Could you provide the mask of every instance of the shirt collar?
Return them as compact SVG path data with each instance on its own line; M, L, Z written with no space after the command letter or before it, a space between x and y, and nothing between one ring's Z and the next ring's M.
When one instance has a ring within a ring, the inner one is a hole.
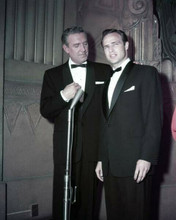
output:
M130 63L130 58L127 58L125 61L124 60L120 66L122 67L121 72L122 72L125 67L126 66L129 61Z
M76 63L71 60L71 59L70 57L68 62L70 69L72 64L76 64L77 65ZM86 61L81 64L87 64L87 61Z

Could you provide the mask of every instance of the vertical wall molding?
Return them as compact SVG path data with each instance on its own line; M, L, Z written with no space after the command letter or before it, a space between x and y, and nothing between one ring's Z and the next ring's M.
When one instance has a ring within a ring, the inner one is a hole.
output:
M0 1L0 37L0 73L0 183L3 179L3 170L2 172L3 166L3 144L4 146L3 139L4 141L3 134L4 134L3 129L3 115L4 95L4 39L5 21L5 0L1 0L3 1Z
M7 21L6 36L8 36L6 40L6 48L5 59L13 59L18 61L22 61L38 63L44 64L57 65L61 63L62 57L59 53L55 53L57 50L62 52L62 46L60 40L61 35L63 30L63 22L64 0L7 0L7 15L12 15L7 17Z

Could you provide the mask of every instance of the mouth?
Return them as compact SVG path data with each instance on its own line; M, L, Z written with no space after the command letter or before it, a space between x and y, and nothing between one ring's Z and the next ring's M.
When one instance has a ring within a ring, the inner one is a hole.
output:
M87 57L88 54L86 53L82 54L79 55L82 57Z
M118 55L116 54L110 54L110 58L112 58L112 59L116 57Z

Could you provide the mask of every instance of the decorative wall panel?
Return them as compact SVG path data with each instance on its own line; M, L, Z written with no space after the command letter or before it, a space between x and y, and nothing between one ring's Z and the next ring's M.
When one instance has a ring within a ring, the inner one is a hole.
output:
M5 147L4 152L4 181L31 178L42 176L52 175L53 162L52 161L52 138L53 126L46 120L40 115L39 106L40 94L41 86L38 84L28 84L22 83L6 82L5 90L5 94L6 98L4 105L4 134L5 132L4 143Z
M5 60L4 67L5 71L4 100L4 128L3 175L3 180L7 185L7 195L6 214L8 220L32 219L32 204L37 204L39 207L36 218L41 219L49 218L51 216L52 196L53 156L52 140L53 126L41 116L39 110L41 86L42 81L45 70L62 63L62 46L60 38L63 31L64 13L64 0L6 0L6 18L5 41Z
M153 14L153 5L151 0L139 0L141 1L133 0L122 1L120 0L113 0L109 1L103 0L96 1L90 0L83 1L79 0L79 4L78 10L77 21L79 25L84 27L90 35L90 39L93 39L90 48L90 58L97 61L102 62L106 62L103 51L100 44L101 40L101 34L104 29L111 28L121 29L121 30L125 31L129 38L130 43L129 56L135 60L142 63L154 65L158 68L160 68L160 55L161 51L160 40L158 34L158 22L157 18Z
M3 113L4 115L3 111L4 95L3 97L4 86L3 81L4 83L4 67L3 69L4 63L4 41L5 35L4 31L5 27L5 0L1 0L3 1L0 1L0 181L2 181L2 177L3 159Z
M59 54L60 51L62 51L62 47L60 39L62 31L63 25L63 0L58 1L56 0L7 0L7 8L6 31L6 48L5 55L6 59L13 59L21 61L56 65L61 62L62 58Z
M39 106L41 86L40 84L19 82L6 81L4 94L6 98L4 104L4 146L3 175L3 180L7 185L7 219L10 220L14 219L15 220L32 219L32 205L37 203L38 209L38 218L47 219L51 216L52 208L52 203L53 159L53 150L52 141L53 125L51 124L40 115Z

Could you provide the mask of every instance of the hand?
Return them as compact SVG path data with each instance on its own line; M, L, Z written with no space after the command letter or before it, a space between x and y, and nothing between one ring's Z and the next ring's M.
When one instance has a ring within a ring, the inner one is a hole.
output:
M81 87L80 85L74 82L66 86L63 90L63 96L68 100L73 99L75 95L77 92Z
M150 169L151 165L151 163L147 161L143 160L138 160L137 162L135 171L134 176L134 181L135 179L137 183L140 183L146 176L146 175Z
M142 62L138 61L134 61L132 62L136 64L142 65L145 64L141 61Z
M95 171L98 179L103 182L104 180L103 176L102 163L100 160L97 164Z

